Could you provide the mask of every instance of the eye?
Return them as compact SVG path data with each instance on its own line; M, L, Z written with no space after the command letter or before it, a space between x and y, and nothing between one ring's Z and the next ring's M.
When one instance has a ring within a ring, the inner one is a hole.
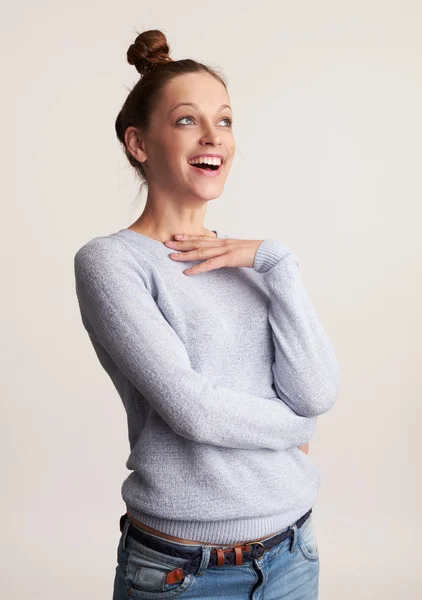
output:
M193 117L189 116L184 116L186 117L183 117L176 122L177 125L181 124L181 120L182 121L186 119L190 120L194 120ZM231 118L229 118L227 117L220 120L224 121L224 120L228 122L228 125L225 127L232 127L233 122Z
M186 116L182 118L177 121L176 124L178 124L182 121L186 119L190 119L192 120L194 119L190 116Z

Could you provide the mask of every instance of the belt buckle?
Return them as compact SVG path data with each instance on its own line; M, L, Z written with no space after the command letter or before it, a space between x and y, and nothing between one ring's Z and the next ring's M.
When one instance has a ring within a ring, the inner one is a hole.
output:
M264 544L262 542L258 541L254 542L251 542L247 545L253 545L257 544L261 546L262 546L263 550L261 554L256 558L257 560L261 558L264 554L266 550Z

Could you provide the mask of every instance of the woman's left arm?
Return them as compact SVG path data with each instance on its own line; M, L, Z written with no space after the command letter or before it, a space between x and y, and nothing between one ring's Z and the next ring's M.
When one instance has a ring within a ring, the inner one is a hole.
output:
M275 349L275 359L272 367L275 388L279 397L298 414L304 416L316 416L326 412L333 406L339 388L340 372L334 349L318 317L305 287L298 267L299 261L286 245L275 239L264 239L258 247L253 262L253 268L262 275L268 289L270 298L268 315L272 330Z

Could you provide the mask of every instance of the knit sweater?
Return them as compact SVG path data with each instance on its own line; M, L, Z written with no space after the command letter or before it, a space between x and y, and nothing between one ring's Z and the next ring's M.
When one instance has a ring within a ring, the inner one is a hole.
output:
M186 276L182 271L202 260L173 261L168 255L175 250L154 239L127 228L89 240L76 253L74 259L76 291L82 321L99 361L113 382L126 410L130 451L125 467L131 471L120 487L126 508L142 523L173 536L210 543L229 544L268 536L289 526L315 504L321 477L311 458L297 447L309 441L315 432L317 417L331 409L339 388L339 367L333 347L315 311L302 280L296 255L278 239L264 239L257 248L252 267L226 267ZM214 230L218 238L235 237Z

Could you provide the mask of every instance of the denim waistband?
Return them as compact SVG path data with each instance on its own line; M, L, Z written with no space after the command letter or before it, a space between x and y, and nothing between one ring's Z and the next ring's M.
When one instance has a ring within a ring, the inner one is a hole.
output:
M120 532L124 530L138 542L160 552L186 559L186 563L183 568L186 573L192 573L196 571L201 561L203 548L207 547L209 554L209 561L208 566L236 565L248 560L259 558L265 553L293 534L293 527L300 528L312 512L312 507L294 523L281 531L259 541L251 541L226 546L219 544L214 545L208 544L186 544L163 538L149 532L142 530L132 523L126 512L120 518Z

